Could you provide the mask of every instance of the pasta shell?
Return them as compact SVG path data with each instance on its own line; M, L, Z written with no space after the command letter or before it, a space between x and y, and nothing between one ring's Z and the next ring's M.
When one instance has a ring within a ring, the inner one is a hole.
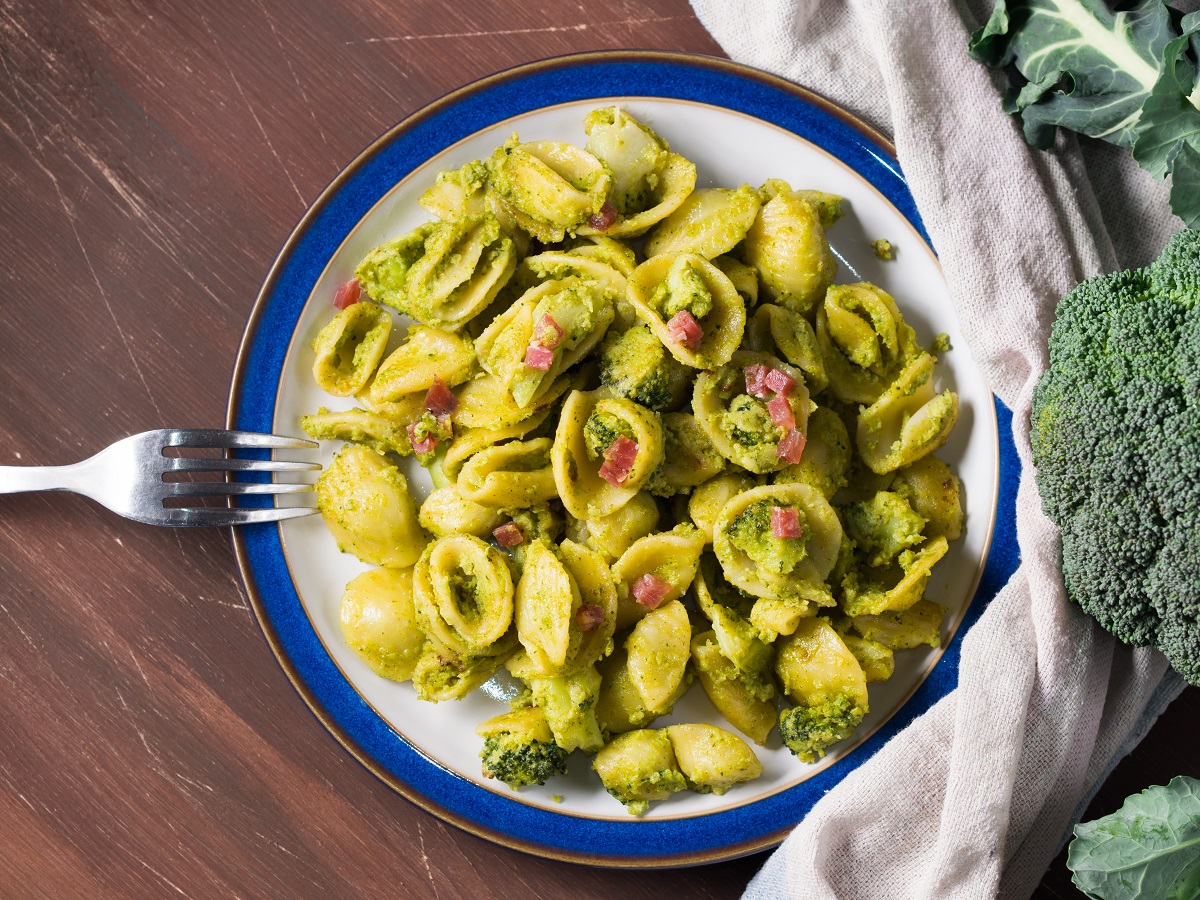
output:
M637 268L629 281L628 300L636 312L677 360L693 368L712 369L727 363L742 339L746 321L745 304L730 280L714 265L699 255L665 253L648 260ZM703 330L699 345L692 350L673 335L668 323L676 313L685 309Z
M736 190L720 188L704 188L691 191L679 206L650 232L645 245L645 253L648 258L664 253L691 253L712 259L731 250L746 237L758 214L762 199L747 184Z

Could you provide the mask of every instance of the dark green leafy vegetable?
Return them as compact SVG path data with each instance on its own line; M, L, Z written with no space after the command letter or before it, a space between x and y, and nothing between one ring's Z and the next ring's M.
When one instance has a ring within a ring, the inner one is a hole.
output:
M1062 530L1062 571L1068 595L1105 628L1127 644L1156 646L1187 681L1200 685L1200 302L1200 230L1176 234L1157 261L1147 267L1095 278L1081 284L1059 303L1049 343L1050 363L1032 397L1031 440L1036 479L1044 511Z
M1179 775L1166 786L1155 786L1128 798L1119 811L1094 821L1077 824L1068 852L1067 865L1073 873L1073 883L1091 898L1102 900L1194 900L1200 896L1200 780Z
M1200 14L1181 15L1158 0L1139 0L1116 12L1101 0L997 0L988 22L972 35L969 47L972 56L993 67L1013 67L1015 84L1003 103L1005 110L1019 117L1027 142L1042 149L1050 147L1059 126L1130 149L1137 163L1157 177L1172 176L1170 199L1172 210L1190 227L1200 226L1200 85L1197 78L1197 62L1200 58Z

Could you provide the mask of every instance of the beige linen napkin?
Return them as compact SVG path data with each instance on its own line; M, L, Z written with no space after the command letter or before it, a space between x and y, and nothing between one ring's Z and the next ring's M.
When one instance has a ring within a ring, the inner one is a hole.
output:
M896 737L819 802L755 878L746 893L749 898L865 898L1026 897L1031 893L1110 767L1137 743L1183 683L1157 651L1121 646L1067 600L1058 569L1060 546L1056 527L1044 517L1031 472L1028 426L1032 390L1047 361L1046 343L1057 300L1084 278L1152 260L1180 223L1169 215L1165 188L1136 168L1126 151L1095 144L1082 151L1068 135L1049 154L1026 147L1015 122L1000 110L1001 80L967 55L968 34L990 8L962 9L945 0L748 0L691 0L700 19L733 59L772 71L824 95L894 137L900 162L944 269L971 352L997 395L1014 411L1014 436L1023 468L1016 507L1022 565L964 639L958 687Z

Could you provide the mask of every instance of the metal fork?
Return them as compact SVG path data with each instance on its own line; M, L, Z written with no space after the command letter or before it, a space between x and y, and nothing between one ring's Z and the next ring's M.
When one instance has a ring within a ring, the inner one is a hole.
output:
M178 508L164 505L169 498L183 498L294 493L313 490L313 484L272 482L202 481L165 481L167 472L290 472L321 469L316 462L165 455L166 448L261 449L314 448L319 445L309 440L241 431L206 429L158 429L131 436L116 442L83 462L58 467L0 466L0 494L35 491L67 490L87 496L123 516L146 524L172 526L216 526L269 522L309 515L317 511L314 507L267 507L263 508L207 507Z

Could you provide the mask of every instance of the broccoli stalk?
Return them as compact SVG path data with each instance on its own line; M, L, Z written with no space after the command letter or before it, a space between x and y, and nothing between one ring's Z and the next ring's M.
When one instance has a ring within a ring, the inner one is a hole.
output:
M1033 394L1031 443L1044 512L1062 529L1064 583L1071 599L1126 644L1157 646L1189 683L1200 684L1200 231L1186 231L1174 236L1158 260L1148 266L1085 281L1060 302L1049 343L1050 365Z

